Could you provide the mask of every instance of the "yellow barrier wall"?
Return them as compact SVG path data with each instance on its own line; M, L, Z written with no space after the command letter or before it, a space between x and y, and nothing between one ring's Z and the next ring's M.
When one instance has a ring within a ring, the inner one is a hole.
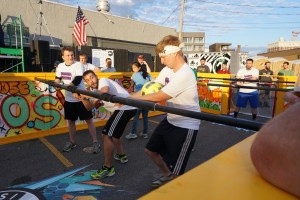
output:
M41 137L49 135L68 132L66 121L64 119L63 103L64 99L64 90L58 92L51 86L34 81L34 77L51 80L55 79L55 73L6 73L0 75L0 103L1 107L0 122L0 144L14 142ZM216 114L221 114L225 115L229 114L229 107L228 103L230 98L229 91L229 87L222 87L198 85L198 89L201 111ZM131 93L134 89L131 80L131 73L97 73L98 77L104 77L114 79L121 85ZM102 107L93 110L94 122L96 126L103 126L112 113ZM224 74L204 74L198 73L198 77L209 77L211 78L203 81L207 83L228 84L228 82L212 78L230 78L230 75ZM284 93L279 91L277 98L275 113L277 114L283 111L284 107L283 97ZM83 121L77 121L77 130L86 129L87 127ZM297 77L288 77L280 80L295 81ZM150 112L149 115L152 116L162 114L162 112ZM151 73L152 77L156 77L159 73ZM286 87L286 84L281 84L280 87Z
M205 83L228 84L228 80L227 82L222 80L223 79L215 79L215 80L212 78L230 78L230 74L216 74L198 73L197 76L200 77L211 77L208 79L203 79L199 80L198 89L199 99L200 103L201 111L213 114L221 114L225 115L229 114L229 106L228 104L230 87L208 86L203 86L200 82Z
M282 112L283 111L287 108L287 102L284 101L284 96L285 92L277 92L277 98L276 105L274 110L274 114L275 116ZM297 76L281 76L277 79L281 82L296 82L297 78ZM294 88L294 84L292 83L280 83L279 86L279 88Z

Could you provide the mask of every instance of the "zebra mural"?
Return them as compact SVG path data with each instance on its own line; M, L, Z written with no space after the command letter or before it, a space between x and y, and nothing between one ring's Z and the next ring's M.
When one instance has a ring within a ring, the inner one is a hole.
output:
M200 66L200 60L201 58L205 58L206 60L206 65L211 69L209 70L213 73L217 73L218 70L222 68L221 67L222 63L227 63L228 67L230 67L231 52L208 52L208 53L190 54L187 55L188 61L189 66L196 69L199 64Z

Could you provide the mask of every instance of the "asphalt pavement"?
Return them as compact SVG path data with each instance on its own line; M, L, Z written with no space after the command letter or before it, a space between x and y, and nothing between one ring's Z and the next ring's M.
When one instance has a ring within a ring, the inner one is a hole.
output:
M63 134L51 136L43 138L9 144L0 146L0 188L4 188L17 187L34 189L46 197L46 199L73 199L78 196L83 197L92 197L89 199L119 199L126 200L137 199L142 196L153 190L151 186L152 180L160 176L159 170L144 153L144 147L148 140L141 137L130 140L125 139L124 136L130 132L132 122L129 122L123 135L123 145L125 151L128 156L129 162L124 165L114 160L114 165L116 169L116 175L97 181L92 181L89 176L93 171L101 167L103 162L103 150L98 154L89 154L83 151L83 148L91 145L91 138L87 130L78 131L76 138L78 147L69 152L63 153L61 150L68 139L68 134ZM235 144L253 134L253 131L202 121L195 145L190 157L186 171L191 169L210 159ZM149 117L149 128L150 135L158 124L165 116ZM97 127L97 134L100 139L102 127ZM142 123L140 119L138 130L142 132ZM258 118L264 122L265 119ZM250 116L245 116L245 118L250 118Z

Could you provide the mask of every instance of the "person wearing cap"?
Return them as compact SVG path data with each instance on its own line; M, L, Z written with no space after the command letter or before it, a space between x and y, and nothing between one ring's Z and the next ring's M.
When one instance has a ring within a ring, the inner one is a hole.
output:
M147 72L150 73L151 71L151 70L147 62L145 61L144 56L145 55L139 55L137 58L138 62L142 65L145 64L147 68Z
M163 176L152 182L152 187L158 187L178 176L184 173L189 157L194 145L199 128L200 120L178 115L167 113L167 116L162 120L154 131L145 148L145 152L159 168ZM156 52L159 56L162 64L166 66L161 71L155 81L163 85L163 88L158 92L142 96L141 92L134 93L129 97L140 100L154 102L158 103L165 100L168 107L183 109L196 112L200 112L199 100L197 86L197 81L193 71L191 70L189 66L184 60L183 53L181 49L182 45L181 42L177 36L169 35L163 38L156 46Z
M50 71L52 72L56 72L57 67L60 63L60 61L55 61L54 64L54 68Z

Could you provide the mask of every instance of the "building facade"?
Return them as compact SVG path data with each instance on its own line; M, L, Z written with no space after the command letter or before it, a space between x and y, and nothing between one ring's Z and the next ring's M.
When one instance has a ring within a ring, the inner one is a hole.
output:
M293 49L298 48L300 48L300 41L285 41L283 37L280 37L278 41L270 44L268 44L268 50L266 51L271 52L276 52L280 51Z
M199 53L204 52L205 48L205 33L203 32L183 32L182 35L183 37L182 42L184 43L183 52L184 54L188 54Z
M176 29L157 25L143 22L128 18L116 16L106 13L83 9L83 13L87 18L90 23L85 26L87 31L88 41L87 46L96 48L111 49L119 49L128 51L130 53L134 53L133 57L137 57L134 55L143 54L148 55L151 60L147 62L156 63L155 46L161 39L163 36L170 35L177 35ZM30 40L44 40L49 42L51 48L65 46L72 46L77 47L72 35L74 24L77 12L77 5L70 6L45 0L41 1L33 0L1 0L0 8L2 20L1 25L5 24L20 16L22 16L23 26L28 28L29 36ZM122 65L127 62L127 66L131 59L118 64ZM30 46L30 43L26 43L25 46ZM84 52L88 53L90 58L90 52Z

